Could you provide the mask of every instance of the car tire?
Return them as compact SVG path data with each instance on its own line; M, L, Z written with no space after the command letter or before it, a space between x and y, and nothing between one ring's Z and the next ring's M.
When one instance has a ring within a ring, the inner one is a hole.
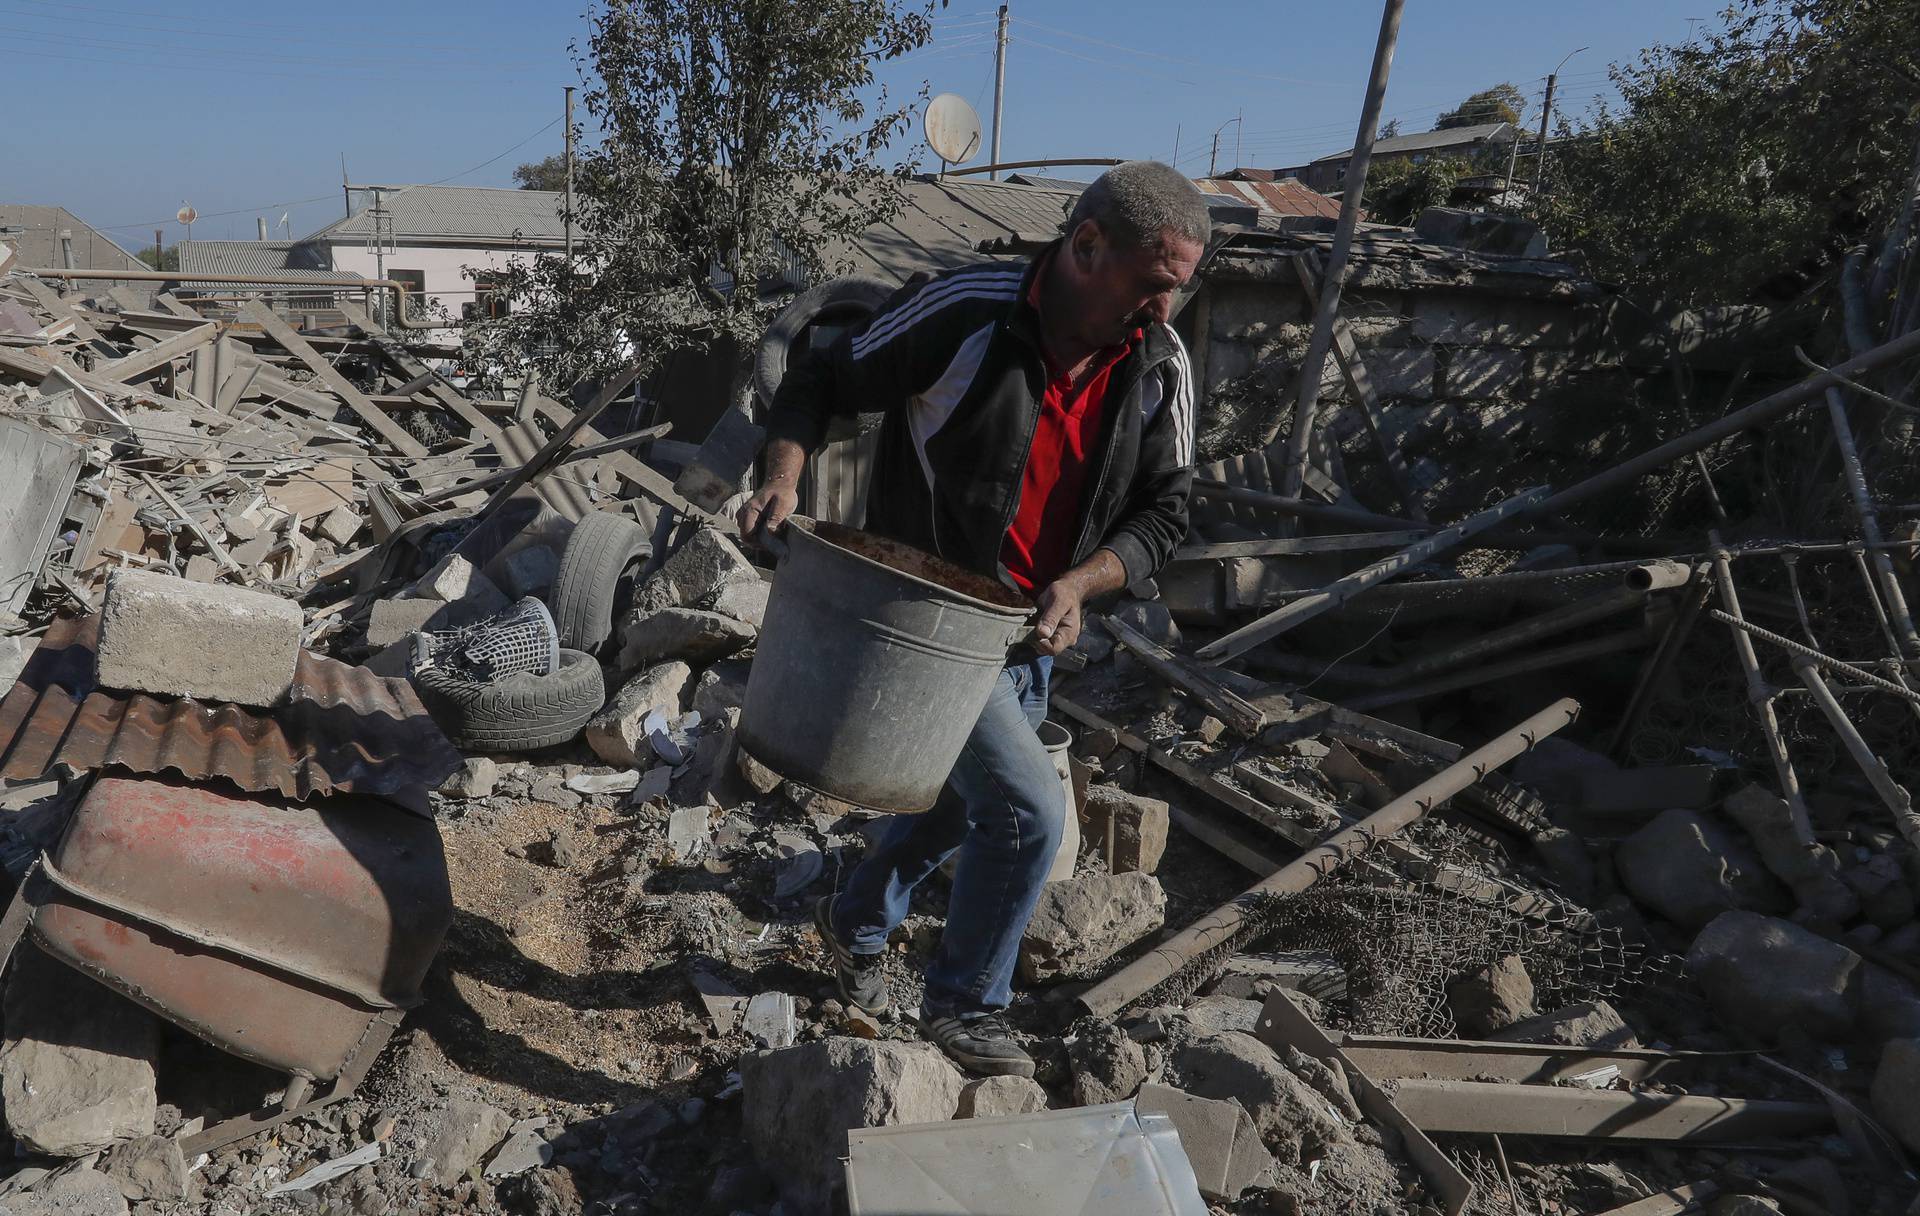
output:
M572 740L605 702L604 680L597 659L580 651L562 648L557 669L548 675L520 673L488 685L469 682L441 669L427 668L414 673L413 684L425 708L456 748L489 752L520 752L555 746Z
M589 513L575 526L564 548L548 600L562 647L596 654L612 633L622 599L630 599L632 586L651 551L649 532L624 515L602 511Z
M757 349L754 370L754 386L763 410L770 404L787 371L790 352L808 327L820 321L856 323L877 312L898 288L867 276L849 275L827 281L800 293L772 320ZM883 415L877 411L834 418L829 425L825 437L829 442L857 437L877 427Z

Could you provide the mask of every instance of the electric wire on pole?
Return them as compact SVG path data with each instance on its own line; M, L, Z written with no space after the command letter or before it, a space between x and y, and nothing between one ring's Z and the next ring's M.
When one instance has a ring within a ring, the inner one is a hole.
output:
M1003 117L1005 72L1008 41L1009 5L1001 4L998 10L995 56L995 74L991 156L990 163L997 166L1001 163L1001 141ZM990 173L990 180L999 181L999 172L997 168Z

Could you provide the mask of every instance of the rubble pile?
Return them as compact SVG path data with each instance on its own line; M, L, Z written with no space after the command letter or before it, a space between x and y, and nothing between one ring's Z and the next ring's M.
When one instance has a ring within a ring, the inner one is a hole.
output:
M1013 1022L1039 1065L1035 1078L969 1078L912 1028L922 969L940 942L947 880L928 879L883 959L897 1014L877 1019L838 1000L811 916L889 819L766 771L735 742L774 571L725 521L745 470L717 452L644 447L662 427L611 440L530 384L511 402L468 397L362 315L344 335L299 334L259 304L208 313L0 278L0 433L39 473L0 487L27 543L2 551L0 867L18 901L0 1047L0 1212L825 1213L942 1169L980 1189L1092 1159L1182 1163L1207 1210L1259 1213L1903 1212L1914 1196L1905 1154L1920 1150L1920 923L1915 896L1916 635L1906 606L1918 485L1891 357L1855 350L1845 379L1805 379L1776 343L1792 322L1741 325L1772 345L1627 418L1569 417L1550 351L1586 359L1583 391L1631 378L1618 321L1577 330L1602 288L1530 258L1429 250L1379 232L1318 455L1298 497L1248 452L1202 467L1189 539L1166 571L1094 611L1051 677L1074 825L1021 942ZM79 842L125 782L184 823L219 798L238 838L246 800L319 823L389 897L354 904L313 853L234 848L330 911L277 938L268 901L239 940L98 898ZM360 1021L337 1069L287 1066L339 1026L262 1014L231 1036L64 941L56 912L101 906L151 939L170 931L254 993L344 992ZM1260 233L1224 260L1215 324L1264 354L1232 376L1202 432L1248 434L1282 419L1276 367L1296 368L1305 334L1247 328L1273 281L1313 283L1321 241ZM418 990L326 955L368 927L418 948ZM1532 277L1558 310L1547 334L1474 285ZM1436 286L1450 297L1399 326L1384 297ZM1514 356L1477 380L1465 336ZM1351 371L1369 356L1415 369L1394 379ZM992 1159L1007 1143L1043 1146L1025 1167ZM1467 417L1509 446L1475 452Z

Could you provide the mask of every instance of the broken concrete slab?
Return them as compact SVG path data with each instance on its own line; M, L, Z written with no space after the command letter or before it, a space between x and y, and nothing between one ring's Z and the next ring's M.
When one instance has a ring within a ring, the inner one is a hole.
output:
M507 1177L549 1165L554 1157L554 1148L544 1133L549 1121L546 1116L517 1121L509 1130L505 1140L487 1163L484 1172L486 1178Z
M1030 1078L1011 1076L994 1076L968 1082L961 1091L955 1118L995 1118L1037 1113L1048 1109L1048 1096L1044 1088Z
M406 593L409 597L435 600L450 605L460 605L460 620L473 620L496 614L508 607L511 601L498 585L458 553L445 556L410 587Z
M1694 811L1675 809L1664 812L1616 847L1614 861L1621 883L1637 901L1684 928L1698 929L1722 913L1736 909L1764 912L1787 910L1787 894L1751 850Z
M1729 1024L1770 1042L1778 1039L1781 1031L1791 1026L1819 1041L1841 1042L1853 1031L1859 1004L1856 972L1861 962L1858 954L1789 921L1745 911L1722 913L1695 937L1687 956L1687 968L1705 990L1716 1013Z
M293 681L305 621L300 606L291 600L241 588L200 584L163 574L125 569L110 572L101 617L97 650L97 677L101 686L268 708L285 700ZM204 645L181 645L181 639L204 639Z
M1021 941L1019 963L1020 974L1031 983L1090 976L1111 956L1163 925L1167 898L1156 877L1139 872L1117 875L1086 874L1045 884Z
M179 1201L189 1198L191 1181L179 1143L172 1138L159 1136L141 1136L114 1146L101 1164L100 1170L117 1183L123 1196L130 1201Z
M1170 807L1165 801L1133 794L1111 784L1095 784L1088 787L1084 813L1086 824L1082 834L1103 852L1110 833L1113 844L1112 869L1115 873L1135 872L1155 873L1164 853L1170 826Z
M126 1216L130 1209L117 1181L95 1169L82 1167L53 1176L27 1193L9 1196L0 1208L9 1216Z
M367 644L373 648L384 648L414 634L433 627L437 619L442 619L449 605L430 599L389 599L376 600L370 612L366 633Z
M1456 1021L1465 1037L1484 1037L1489 1033L1534 1015L1534 985L1518 956L1508 955L1455 979L1446 986L1447 1000Z
M716 529L703 526L662 563L661 568L647 577L635 591L630 621L642 619L668 607L691 607L705 602L710 603L730 584L738 582L760 582L759 574L734 543Z
M1179 1016L1196 1036L1206 1037L1230 1031L1252 1034L1257 1026L1263 1001L1238 998L1217 993L1193 1001L1181 1010Z
M1141 1112L1166 1115L1173 1121L1203 1197L1217 1202L1232 1202L1275 1166L1247 1110L1236 1101L1204 1098L1170 1086L1150 1082L1140 1088L1134 1107Z
M458 1097L448 1106L438 1134L426 1149L425 1156L431 1162L428 1175L438 1187L446 1188L466 1177L507 1134L514 1121L508 1114L484 1102L468 1097Z
M628 670L673 659L699 667L729 656L754 643L758 634L751 626L720 613L702 609L670 607L646 616L631 618L624 632L619 665Z
M679 715L684 690L693 670L685 663L675 660L652 666L629 679L612 699L584 728L585 739L596 755L606 763L628 767L638 767L650 762L651 751L645 726L648 716L657 712L670 717Z
M785 1199L800 1212L830 1211L843 1182L842 1160L848 1152L847 1133L851 1129L949 1121L955 1114L966 1080L936 1047L926 1044L834 1037L786 1049L747 1056L741 1061L743 1131L762 1167L779 1182Z
M365 519L350 507L344 504L325 514L315 525L314 532L322 538L344 548L365 525Z
M742 622L757 630L763 627L766 610L772 586L764 580L756 578L752 580L738 579L726 583L712 600L711 609Z
M1347 1138L1345 1129L1324 1099L1294 1074L1272 1050L1253 1036L1238 1032L1229 1032L1183 1045L1173 1056L1173 1070L1183 1089L1200 1097L1236 1101L1249 1112L1264 1141L1282 1162L1300 1165L1305 1151Z
M117 1141L154 1134L156 1113L155 1066L160 1038L153 1015L70 968L30 949L16 952L16 969L5 993L5 1043L0 1048L0 1101L11 1134L32 1152L71 1157L105 1149Z

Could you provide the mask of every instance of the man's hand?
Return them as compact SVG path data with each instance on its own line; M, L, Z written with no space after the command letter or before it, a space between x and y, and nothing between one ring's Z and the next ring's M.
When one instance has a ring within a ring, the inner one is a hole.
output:
M1085 602L1127 585L1124 565L1112 550L1102 547L1083 563L1069 570L1043 589L1036 601L1038 612L1034 649L1043 656L1056 656L1072 646L1082 630Z
M1080 634L1083 618L1083 594L1076 580L1064 576L1043 589L1037 601L1039 613L1036 623L1036 635L1032 646L1043 656L1057 656L1072 646Z
M797 484L806 460L806 451L791 440L776 438L768 443L765 453L766 476L761 485L739 510L736 518L743 541L751 541L762 526L769 533L777 533L798 505Z

